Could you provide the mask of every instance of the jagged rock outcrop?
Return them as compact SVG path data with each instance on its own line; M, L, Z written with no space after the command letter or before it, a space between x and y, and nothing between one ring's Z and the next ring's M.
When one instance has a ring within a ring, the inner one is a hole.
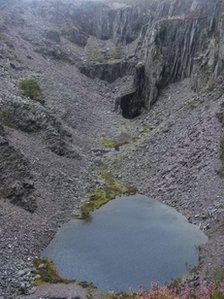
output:
M61 122L39 103L32 102L31 100L22 99L19 97L15 97L8 100L0 100L0 114L1 120L6 126L18 129L25 132L34 134L41 133L41 138L43 138L48 148L57 155L69 158L81 159L75 148L72 141L72 136L70 132L61 124Z

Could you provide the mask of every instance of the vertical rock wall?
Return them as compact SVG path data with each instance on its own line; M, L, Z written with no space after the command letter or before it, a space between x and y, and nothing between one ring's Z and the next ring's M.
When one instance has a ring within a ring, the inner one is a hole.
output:
M140 106L148 108L156 101L160 91L170 83L178 81L188 77L192 78L192 88L199 90L205 87L210 80L216 80L223 72L223 59L224 57L223 30L224 9L222 0L209 0L201 1L180 1L164 2L155 14L157 17L163 15L162 11L166 11L167 16L160 18L154 18L142 31L140 36L136 54L145 66L144 84L140 90L139 86L135 86L135 91L129 99L130 107L132 102L138 105L138 110Z
M60 0L53 3L39 0L38 10L41 16L58 25L63 24L63 32L71 38L76 43L81 40L80 46L85 46L87 40L90 35L102 40L112 39L116 43L121 43L128 45L135 41L135 60L144 64L144 76L136 70L133 91L119 100L123 114L129 117L138 115L143 107L149 108L156 100L161 89L171 83L188 77L192 77L192 87L196 90L200 90L211 80L217 79L223 73L224 45L224 33L223 29L224 9L223 0L157 0L137 1L129 5L125 4L120 7L102 2L86 1L78 3L70 1L63 4ZM138 87L138 83L143 78L145 83Z

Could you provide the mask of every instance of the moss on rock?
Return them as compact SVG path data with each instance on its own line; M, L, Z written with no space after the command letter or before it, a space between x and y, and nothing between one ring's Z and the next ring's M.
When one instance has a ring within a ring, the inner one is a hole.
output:
M53 262L47 259L35 259L33 263L35 268L37 272L37 277L35 280L35 285L38 286L39 286L44 283L63 283L67 284L73 282L75 282L74 281L62 278L58 273L56 268L53 263Z
M135 194L138 190L134 187L126 184L112 177L112 176L106 165L102 165L99 169L99 176L104 180L105 184L105 186L101 187L96 187L92 189L89 195L89 200L85 201L81 207L80 210L80 214L76 216L77 218L81 219L85 219L89 217L91 213L92 212L96 209L99 209L101 206L121 195L131 195Z

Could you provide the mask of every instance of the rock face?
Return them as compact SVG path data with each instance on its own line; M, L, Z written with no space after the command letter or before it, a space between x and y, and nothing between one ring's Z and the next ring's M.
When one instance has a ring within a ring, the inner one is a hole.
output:
M72 27L67 29L67 27L63 32L62 30L62 35L69 40L74 43L81 47L85 47L87 43L89 36L89 35L84 32L79 28L75 27Z
M183 79L190 76L194 77L194 87L199 89L211 78L217 78L222 68L218 57L222 56L218 45L222 40L222 36L220 36L222 25L222 15L223 7L220 1L203 1L196 4L192 5L191 9L183 16L162 20L154 25L153 30L150 29L146 34L148 51L145 56L146 83L143 92L146 104L148 106L155 101L158 95L159 91L170 83ZM207 78L202 81L202 75ZM205 75L207 72L207 77Z
M13 128L15 128L25 132L32 133L36 134L41 133L44 140L48 148L58 155L67 157L71 158L80 159L80 156L76 152L72 143L72 136L61 123L61 122L39 103L31 102L24 99L24 100L19 97L12 99L11 97L10 101L5 100L3 101L0 100L0 114L3 124Z
M41 0L37 8L41 16L58 25L62 24L64 28L66 23L73 27L77 36L79 30L82 43L83 45L83 37L86 36L91 35L103 40L113 39L120 42L129 43L136 39L143 25L146 24L150 17L148 12L145 9L148 4L126 5L119 6L119 8L107 5L103 2L85 1L77 2L79 1L67 1L66 3L58 2L55 4ZM77 43L78 39L76 39Z
M134 86L136 91L133 96L128 95L125 101L129 101L130 106L136 106L137 101L139 106L149 108L156 100L160 91L170 83L176 82L188 77L192 77L192 87L197 90L203 89L209 80L216 80L223 72L223 57L224 53L223 48L223 11L224 9L222 1L188 1L188 6L185 1L180 2L176 1L166 2L169 7L167 15L148 23L147 29L142 30L137 49L137 53L141 53L141 58L145 66L145 81L140 91L138 86ZM179 10L170 10L178 7L179 2ZM164 8L162 4L160 9Z
M28 211L33 213L37 209L37 204L35 199L33 195L34 187L31 172L30 174L28 163L22 154L17 150L13 147L7 139L5 131L2 125L0 123L0 179L1 183L0 188L0 197L10 201L13 204L21 207Z
M0 298L16 298L30 289L29 281L20 280L16 274L20 270L32 267L32 261L50 241L60 225L69 220L72 212L76 212L80 204L93 187L105 184L95 171L102 162L109 165L118 178L136 185L141 192L172 205L205 229L212 228L211 235L202 268L209 273L214 269L224 266L223 259L224 238L221 232L223 221L223 181L217 175L220 166L219 155L220 139L223 129L216 116L223 102L224 33L223 0L110 0L94 1L70 0L0 0L0 226L1 230L0 247ZM34 78L40 88L44 101L40 102L21 95L20 81L29 78ZM91 40L99 46L103 59L86 60L86 51ZM120 60L111 60L113 49L125 48ZM87 60L93 62L92 66L80 67ZM205 220L203 215L210 211L214 213ZM115 114L114 105L119 112Z
M120 97L116 100L116 109L121 111L123 117L130 119L140 115L145 105L144 99L142 97L142 91L145 85L145 68L144 64L140 63L136 66L135 70L133 86L134 86L134 90Z
M183 79L188 77L192 77L192 88L198 90L204 87L208 81L217 79L223 72L223 9L223 2L219 0L212 1L208 0L204 1L200 0L183 1L173 0L166 0L162 1L156 1L136 3L132 5L127 5L119 9L115 9L101 3L83 4L82 8L86 13L82 14L82 19L78 18L80 27L89 34L93 35L101 39L112 39L116 42L121 42L126 45L135 41L136 46L135 55L145 66L145 81L140 91L138 86L133 86L135 93L128 93L124 99L125 104L120 108L135 110L136 105L143 108L149 108L156 100L161 90L169 84ZM90 75L93 78L95 76L104 80L104 72L107 72L108 67L106 64L100 72L97 66L94 71L90 69L82 72ZM138 115L139 113L133 113L130 111L129 115ZM91 24L87 19L92 15ZM142 109L137 108L138 111Z
M117 79L122 77L126 75L126 74L131 68L131 67L127 61L121 60L114 60L114 61L102 63L89 64L85 64L80 67L80 72L93 79L96 78L106 81L110 83L114 82Z
M134 95L127 94L125 102L130 102L130 106L137 104L136 91L139 97L138 107L149 108L156 100L161 89L171 83L192 76L192 88L201 89L207 81L215 79L223 72L223 4L221 0L191 0L187 1L169 0L137 1L131 4L116 5L116 1L113 5L108 5L108 2L92 1L80 1L53 2L40 0L32 5L32 9L44 22L48 22L58 29L45 32L46 39L53 42L53 46L48 43L36 50L46 56L56 60L75 63L76 57L61 47L54 44L63 43L64 38L80 47L85 47L89 37L93 36L101 40L112 40L115 44L122 43L128 47L132 42L137 63L142 62L145 66L145 83L141 91L136 86L132 87L136 90ZM96 77L111 82L126 74L126 69L123 64L112 64L104 63L95 65L90 68L81 66L81 71L92 78ZM17 22L24 22L20 18Z

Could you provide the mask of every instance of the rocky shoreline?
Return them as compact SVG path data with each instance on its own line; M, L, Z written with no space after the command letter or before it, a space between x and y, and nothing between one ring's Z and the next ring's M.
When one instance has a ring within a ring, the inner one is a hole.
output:
M114 147L108 150L102 148L102 152L107 151L99 160L98 154L97 165L101 162L106 164L110 167L111 174L115 175L117 179L130 182L138 188L139 192L148 196L148 197L155 198L175 208L187 217L189 221L197 225L206 233L209 238L208 243L200 249L199 255L200 267L196 269L189 277L192 281L201 277L205 278L212 277L218 270L223 268L223 235L221 230L223 221L223 198L221 194L223 184L218 175L212 183L216 183L215 188L217 192L216 200L205 199L208 190L198 195L197 200L187 198L184 190L186 182L181 182L179 186L173 188L173 193L171 193L172 183L162 189L157 186L153 188L150 181L151 172L142 167L144 163L148 167L148 163L157 159L155 155L147 156L149 149L148 149L151 139L158 143L162 138L165 147L164 135L168 135L168 140L170 139L174 129L170 122L175 114L185 112L187 109L192 118L199 115L199 112L194 110L199 108L202 112L210 106L212 117L209 117L211 124L210 128L215 131L218 136L206 133L202 138L211 138L217 141L221 137L222 131L221 125L216 115L220 108L221 98L217 102L197 99L196 97L197 105L194 109L189 111L188 109L194 95L189 94L188 87L189 83L187 79L186 81L172 85L166 89L161 97L161 101L148 113L133 121L117 123L110 133L116 140L116 134L115 127L118 133L120 128L125 129L126 134L130 134L131 139L130 143L120 147L118 152ZM210 144L213 146L203 149L209 152L202 157L207 157L206 161L202 161L200 168L213 167L208 173L212 171L216 172L220 166L219 155L219 142L216 142L216 146L211 142L206 139L206 144ZM174 92L179 97L178 89L181 90L181 95L183 102L179 101L175 103L177 107L167 104L168 107L172 107L172 112L166 110L162 101L170 98L170 94ZM160 104L163 108L163 119L158 124L153 123L153 113L154 115L154 120L158 120L157 115L161 110ZM162 154L160 159L163 164L163 169L167 174L172 175L172 169L166 166ZM196 163L195 172L188 174L190 178L200 174ZM183 139L189 142L187 155L191 146L195 151L195 138L192 145L189 140ZM149 116L151 120L150 130L146 130L145 126L148 122ZM57 287L53 285L43 288L45 292ZM214 159L214 155L216 158L216 168L214 168L215 162L209 163L209 159ZM198 129L201 133L203 121L198 124ZM161 187L163 180L163 175L159 174L161 181L158 181ZM176 200L177 192L181 192L183 195ZM181 150L181 161L184 166L183 152ZM69 287L75 291L78 286L75 285ZM62 288L67 295L66 284ZM189 182L194 189L194 183L191 179ZM196 134L197 136L196 125L192 122ZM175 160L178 156L178 149L175 153ZM208 126L207 118L208 114L206 114L206 126ZM176 122L178 129L181 124ZM201 137L196 143L202 142ZM140 172L138 165L141 163ZM194 152L192 159L196 157ZM166 176L165 182L169 181ZM208 185L207 179L204 184ZM179 120L182 122L181 114ZM26 298L35 298L31 296ZM186 162L190 161L189 157ZM186 89L186 93L182 92ZM218 187L220 183L220 190Z

